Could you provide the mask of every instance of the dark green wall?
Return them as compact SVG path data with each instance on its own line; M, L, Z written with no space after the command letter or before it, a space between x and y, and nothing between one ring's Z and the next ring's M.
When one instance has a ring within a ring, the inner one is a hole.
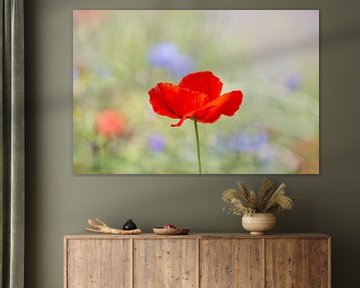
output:
M194 232L240 232L240 218L229 215L222 211L221 191L234 185L237 178L241 178L251 185L257 185L262 176L76 176L72 174L72 10L97 8L114 9L172 9L176 8L219 9L320 9L321 48L320 53L320 118L321 174L312 176L278 175L273 177L277 182L284 181L288 186L288 192L299 197L294 211L280 218L278 232L323 232L333 236L333 287L359 287L360 231L359 215L360 199L359 170L360 160L359 109L360 105L359 86L360 33L359 8L355 1L344 1L326 0L322 1L258 0L229 1L113 0L92 1L86 0L35 0L25 1L26 63L26 148L26 287L41 288L63 288L63 234L83 231L88 216L98 217L115 226L120 226L130 216L144 231L149 231L152 226L168 222L180 225L190 225Z

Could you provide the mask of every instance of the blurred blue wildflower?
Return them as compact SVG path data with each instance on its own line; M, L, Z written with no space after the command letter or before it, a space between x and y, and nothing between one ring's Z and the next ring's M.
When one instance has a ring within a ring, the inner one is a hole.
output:
M156 135L152 135L148 140L148 147L154 152L161 152L165 149L166 145L164 138L160 135L158 134L154 134Z
M251 152L255 152L259 151L261 147L268 144L268 133L264 130L257 134L251 134L245 131L243 132L239 132L232 136L227 139L221 139L218 147L226 148L223 150L230 151Z
M292 74L285 78L285 83L284 83L287 88L291 91L295 91L299 89L301 85L301 80L298 74Z
M218 153L225 154L231 152L238 152L255 154L260 160L266 163L270 162L274 159L275 155L275 151L271 146L269 142L269 136L267 130L263 130L258 133L254 134L246 131L239 132L229 137L221 138L216 138L214 144L214 148Z
M167 42L163 42L156 45L151 48L148 54L148 58L149 64L155 67L159 67L165 69L170 73L172 77L176 78L180 78L189 73L193 71L195 67L195 64L192 58L188 56L181 53L176 45L172 43Z
M194 71L195 67L193 60L188 56L183 55L179 55L175 62L171 66L170 65L168 69L171 75L175 78L181 78L186 75L193 71Z
M180 53L178 49L174 44L170 43L161 43L152 47L150 51L149 50L148 59L150 64L154 66L162 67L166 67L172 64L173 60L177 58Z

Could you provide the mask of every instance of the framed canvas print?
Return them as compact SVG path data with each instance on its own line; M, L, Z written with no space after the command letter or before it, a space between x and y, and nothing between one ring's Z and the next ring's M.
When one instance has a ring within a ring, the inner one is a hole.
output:
M73 10L73 172L80 174L319 174L319 12L314 10L84 10Z

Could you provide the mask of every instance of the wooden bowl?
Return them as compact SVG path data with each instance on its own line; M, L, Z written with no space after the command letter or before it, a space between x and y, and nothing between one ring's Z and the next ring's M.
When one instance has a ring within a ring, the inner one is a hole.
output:
M154 227L153 230L154 233L158 235L185 235L189 233L190 229L189 227L185 227L169 228L158 227Z

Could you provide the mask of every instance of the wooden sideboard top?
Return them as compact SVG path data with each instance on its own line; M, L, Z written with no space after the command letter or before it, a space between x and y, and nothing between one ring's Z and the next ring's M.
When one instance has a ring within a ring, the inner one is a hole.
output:
M144 233L136 235L114 235L95 233L89 233L85 232L83 233L78 233L66 235L63 237L66 239L164 239L168 239L172 238L177 239L207 239L211 238L222 239L273 239L328 239L331 237L329 235L317 233L294 233L278 234L256 235L252 235L244 233L190 233L187 235L157 235L153 233Z

